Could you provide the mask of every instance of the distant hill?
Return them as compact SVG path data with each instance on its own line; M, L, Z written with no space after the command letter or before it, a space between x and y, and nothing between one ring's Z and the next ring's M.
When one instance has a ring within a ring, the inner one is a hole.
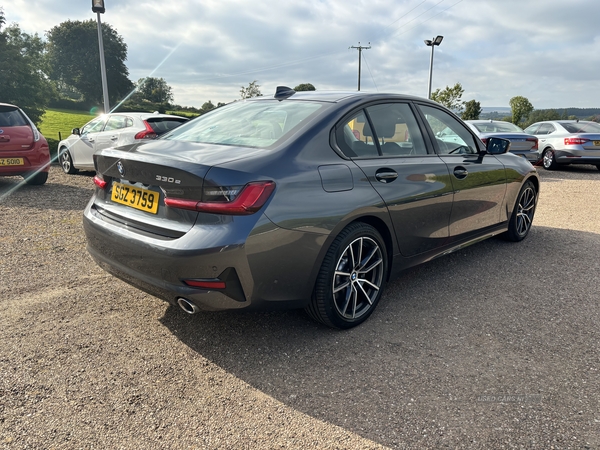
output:
M538 111L547 111L552 109L562 116L568 117L569 116L574 116L580 119L586 119L592 116L600 115L600 108L578 108L571 107L567 108L557 108L535 109ZM480 116L483 119L499 119L511 115L511 111L510 107L482 107L482 112Z

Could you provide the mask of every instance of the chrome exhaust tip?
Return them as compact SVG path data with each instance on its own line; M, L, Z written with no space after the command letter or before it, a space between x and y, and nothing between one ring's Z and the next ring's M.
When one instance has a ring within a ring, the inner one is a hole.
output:
M186 312L186 313L191 315L196 313L199 312L199 308L194 304L190 301L182 297L177 298L177 302L181 309Z

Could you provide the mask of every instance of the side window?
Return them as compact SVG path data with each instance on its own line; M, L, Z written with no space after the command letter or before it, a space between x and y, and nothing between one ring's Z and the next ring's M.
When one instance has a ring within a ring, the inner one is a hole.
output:
M373 134L370 126L363 111L362 110L338 125L336 132L336 140L339 147L345 155L352 158L377 157L379 152L373 138Z
M95 119L86 124L81 130L80 134L82 135L93 132L97 132L101 131L104 124L105 118L106 117L99 117Z
M422 111L429 125L435 136L440 155L441 154L478 154L478 147L473 137L465 126L445 111L432 107L423 105L419 105L420 110Z
M368 107L366 109L375 130L375 134L380 146L382 156L386 157L395 156L426 155L427 149L422 136L415 117L409 105L405 103L388 103Z
M121 129L127 127L126 122L127 118L124 116L116 115L112 115L108 120L104 129L104 131L109 131Z
M526 129L524 131L529 134L535 135L539 134L538 131L540 125L539 124L536 124L532 125Z
M541 124L537 133L537 134L542 135L547 135L555 131L555 129L553 125L548 123L545 123Z
M128 127L132 127L133 125L133 119L131 117L127 117L126 120L126 125L124 126Z

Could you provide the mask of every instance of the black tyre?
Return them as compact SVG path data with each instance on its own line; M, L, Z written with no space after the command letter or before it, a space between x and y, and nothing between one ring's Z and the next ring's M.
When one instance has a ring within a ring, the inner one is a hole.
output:
M62 169L64 173L69 174L75 174L78 170L74 167L73 163L72 158L68 149L64 147L60 149L59 156L59 161Z
M537 193L534 185L531 181L527 181L520 190L517 201L509 222L508 230L502 235L506 240L518 242L524 239L528 234L531 229L536 207Z
M333 328L346 329L356 326L365 321L372 313L381 297L386 279L388 262L386 249L382 238L376 229L369 225L357 222L344 229L333 242L325 257L315 285L311 302L306 309L311 317Z
M48 177L48 173L46 172L38 172L36 173L32 173L25 176L24 178L27 184L32 185L42 185L47 181Z
M546 170L555 170L558 168L558 164L556 163L554 150L550 149L546 149L543 154L542 158L542 162L543 166Z

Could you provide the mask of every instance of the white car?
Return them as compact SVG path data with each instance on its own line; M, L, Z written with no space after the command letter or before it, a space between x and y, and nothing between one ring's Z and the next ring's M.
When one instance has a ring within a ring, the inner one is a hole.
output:
M575 164L594 164L600 171L600 124L592 121L566 120L536 122L524 131L534 135L539 139L539 145L544 169L553 170L558 168L562 165Z
M98 116L80 128L74 128L71 135L58 143L58 158L64 173L73 174L80 170L94 170L93 154L102 149L152 140L189 120L183 117L172 115L153 113L125 112L127 113L114 113Z

